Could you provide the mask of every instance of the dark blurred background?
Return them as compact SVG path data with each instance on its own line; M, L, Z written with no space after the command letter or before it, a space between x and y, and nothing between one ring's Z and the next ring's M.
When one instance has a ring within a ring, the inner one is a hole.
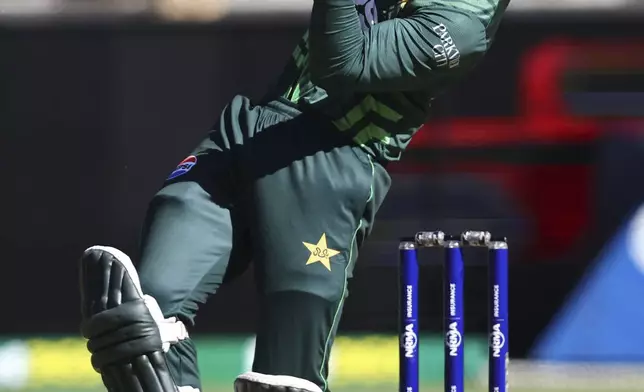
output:
M394 184L370 241L360 257L341 325L342 336L390 336L397 332L397 238L422 229L484 229L509 237L511 250L510 293L512 356L517 359L607 362L644 362L644 337L638 326L644 315L638 294L644 295L643 231L639 230L638 209L644 200L644 28L641 3L580 1L551 3L514 0L518 4L510 11L486 60L465 82L437 102L433 119L422 130L401 163L392 166ZM307 24L308 1L270 0L259 8L252 2L162 1L0 1L0 222L2 322L0 326L0 388L33 388L35 352L60 359L80 346L77 259L85 248L96 243L111 245L136 255L138 233L147 202L173 168L207 132L228 100L237 93L259 99L281 70ZM248 275L220 292L199 315L196 334L211 342L235 340L226 336L252 336L256 307L252 278ZM485 335L486 317L485 254L467 251L467 330L474 335ZM432 337L441 332L441 254L423 253L422 326ZM54 345L32 348L42 338ZM620 350L620 332L630 337ZM46 386L51 380L44 373L39 382Z

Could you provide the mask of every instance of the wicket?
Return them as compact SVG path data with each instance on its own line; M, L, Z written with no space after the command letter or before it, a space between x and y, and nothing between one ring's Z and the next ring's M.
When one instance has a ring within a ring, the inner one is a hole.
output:
M462 247L486 247L489 253L488 294L488 332L489 346L488 363L489 369L488 392L508 392L508 366L509 362L508 345L508 248L506 238L493 238L489 232L479 231L467 231L458 236L451 236L439 231L417 233L414 238L402 240L399 245L400 253L400 291L399 344L400 369L399 392L419 392L419 325L418 304L419 270L417 254L419 248L438 247L445 249L443 284L443 327L445 340L444 353L444 392L464 392L464 367L464 262L462 252Z

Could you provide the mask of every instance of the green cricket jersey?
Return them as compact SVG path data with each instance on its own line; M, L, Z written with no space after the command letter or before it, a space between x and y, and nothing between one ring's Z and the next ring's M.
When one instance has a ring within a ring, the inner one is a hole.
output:
M397 161L414 134L427 119L432 100L473 68L489 48L501 18L510 0L412 0L403 7L399 4L384 4L385 0L314 0L310 28L296 48L291 60L270 97L288 101L302 111L315 110L324 114L340 132L348 132L357 143L378 160Z

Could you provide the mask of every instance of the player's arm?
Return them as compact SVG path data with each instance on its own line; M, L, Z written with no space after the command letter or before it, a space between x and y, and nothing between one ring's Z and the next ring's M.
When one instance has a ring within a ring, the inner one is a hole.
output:
M446 7L438 8L427 6L417 7L409 17L395 19L376 24L366 31L362 30L359 16L352 0L314 0L310 31L310 67L312 79L316 84L330 91L335 89L376 92L381 91L398 91L427 89L442 83L445 79L464 72L480 59L487 49L486 27L475 16L459 10Z

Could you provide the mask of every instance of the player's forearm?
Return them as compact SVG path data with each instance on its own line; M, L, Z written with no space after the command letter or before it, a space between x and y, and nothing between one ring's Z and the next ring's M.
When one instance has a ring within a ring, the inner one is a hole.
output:
M310 45L310 68L312 80L321 87L329 89L348 83L352 83L357 79L362 68L361 62L364 57L364 48L366 41L353 0L314 0L309 37Z
M310 69L313 82L327 90L382 92L443 89L448 82L468 71L487 50L486 30L480 20L472 14L454 7L436 8L432 3L411 9L408 16L378 23L364 32L357 12L352 0L314 0L314 4L310 30Z

